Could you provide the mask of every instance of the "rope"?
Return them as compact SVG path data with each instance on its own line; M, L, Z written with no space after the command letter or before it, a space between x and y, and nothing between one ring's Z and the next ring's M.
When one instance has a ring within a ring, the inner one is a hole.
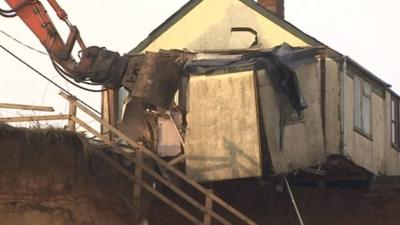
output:
M20 62L29 68L37 74L61 90L69 95L73 96L73 94L68 91L53 81L48 78L42 73L29 64L13 53L5 47L1 45L0 46L1 50L2 49L12 56ZM98 114L102 114L101 113L80 99L76 97L77 101L78 101L90 109Z

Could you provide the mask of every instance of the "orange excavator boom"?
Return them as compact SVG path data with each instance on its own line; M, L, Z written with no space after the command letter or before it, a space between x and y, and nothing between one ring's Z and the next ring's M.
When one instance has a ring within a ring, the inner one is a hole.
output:
M121 57L118 53L109 51L102 47L92 46L87 49L81 37L78 28L72 24L68 19L68 15L55 0L47 0L56 13L58 17L66 23L71 31L65 43L54 25L42 3L38 0L5 0L11 8L10 10L0 9L0 15L7 17L19 16L36 36L48 52L58 72L71 78L78 82L91 82L95 84L107 85L112 88L118 88L119 84L127 65L128 60L124 57ZM77 63L71 55L73 49L76 42L78 43L81 49L80 61Z

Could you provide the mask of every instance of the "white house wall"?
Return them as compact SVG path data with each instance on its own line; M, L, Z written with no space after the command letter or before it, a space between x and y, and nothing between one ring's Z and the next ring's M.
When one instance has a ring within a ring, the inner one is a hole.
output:
M384 162L383 164L384 174L390 176L396 176L400 175L400 152L392 146L391 141L391 93L388 91L386 91L385 96L386 96L385 103L385 133L386 131L385 140Z
M385 125L384 121L385 115L385 102L383 98L372 91L371 98L371 138L368 138L354 129L353 83L353 77L352 79L353 72L348 71L346 76L344 76L344 113L343 117L344 121L344 128L343 153L356 164L366 169L375 174L380 174L382 171L382 167L384 159L383 154L385 146Z
M213 50L228 49L231 42L231 27L248 27L253 29L258 32L259 42L263 45L260 47L268 48L277 46L285 42L293 46L308 46L305 42L282 28L273 22L267 19L262 15L250 8L239 0L204 0L155 40L144 50L147 51L157 51L160 49L179 49L202 50Z

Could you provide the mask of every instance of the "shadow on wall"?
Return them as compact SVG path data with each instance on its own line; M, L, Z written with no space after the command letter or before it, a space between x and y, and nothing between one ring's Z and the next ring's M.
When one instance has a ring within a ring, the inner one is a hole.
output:
M212 161L218 163L218 164L204 168L191 168L191 172L196 179L203 180L208 180L206 176L203 175L209 172L221 170L225 170L229 169L232 177L250 177L254 176L254 168L248 168L247 165L259 165L261 168L261 163L253 159L251 155L247 154L245 150L240 147L230 140L224 137L224 147L229 153L228 157L214 157L198 155L199 156L188 156L186 159L191 161L204 162L204 163ZM248 162L242 162L246 160Z

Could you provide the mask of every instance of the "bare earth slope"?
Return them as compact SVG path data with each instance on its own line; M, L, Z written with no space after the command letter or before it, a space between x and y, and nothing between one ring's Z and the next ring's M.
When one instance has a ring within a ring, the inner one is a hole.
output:
M62 130L52 129L22 129L0 124L0 225L132 225L130 204L132 189L132 183L112 169L108 164L90 153L89 147L79 135ZM299 187L293 186L293 191L305 223L309 225L398 225L400 220L400 195L398 191L384 192L376 192L349 190L335 190ZM260 224L295 225L299 224L290 199L286 191L282 193L277 192L272 184L263 186L256 181L241 181L221 182L207 185L218 195ZM152 199L149 221L151 225L177 225L190 224L173 210L159 201ZM195 214L201 219L203 214ZM185 208L192 212L191 207ZM242 224L237 221L233 224Z
M69 224L84 225L120 225L129 224L129 201L130 185L127 180L114 171L105 162L86 151L78 135L62 130L53 129L39 130L14 128L6 125L0 125L0 225L65 225Z

